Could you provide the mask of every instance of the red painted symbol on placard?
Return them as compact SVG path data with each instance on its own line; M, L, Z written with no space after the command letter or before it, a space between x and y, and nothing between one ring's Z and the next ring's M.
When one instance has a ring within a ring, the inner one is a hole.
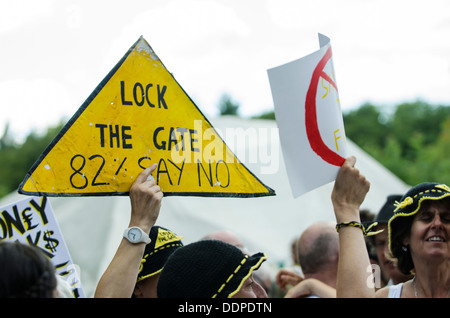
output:
M325 66L332 56L331 47L329 47L324 56L319 62L313 73L310 85L306 95L305 106L305 120L307 136L312 149L318 155L325 161L336 166L340 166L344 163L345 159L330 149L323 141L320 134L317 121L316 100L317 89L320 77L321 77L328 81L337 91L337 87L333 80L323 71Z

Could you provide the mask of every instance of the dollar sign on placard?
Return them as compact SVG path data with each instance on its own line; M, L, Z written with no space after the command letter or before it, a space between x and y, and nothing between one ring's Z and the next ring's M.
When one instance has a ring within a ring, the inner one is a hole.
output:
M44 233L44 237L43 238L47 243L45 244L45 248L49 250L49 251L53 253L56 251L56 247L59 245L59 241L56 239L51 237L54 233L53 231L49 230Z

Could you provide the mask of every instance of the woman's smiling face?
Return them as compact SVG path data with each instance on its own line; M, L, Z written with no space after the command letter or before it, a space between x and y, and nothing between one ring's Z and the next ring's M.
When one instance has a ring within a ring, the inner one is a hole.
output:
M448 197L441 200L429 200L423 201L420 210L414 218L411 229L411 234L405 243L405 245L410 245L411 253L413 258L424 256L428 259L429 257L450 258L450 199Z

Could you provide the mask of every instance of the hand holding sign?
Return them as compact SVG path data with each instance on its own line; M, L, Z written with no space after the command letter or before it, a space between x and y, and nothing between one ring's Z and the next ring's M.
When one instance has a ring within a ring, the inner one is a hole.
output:
M131 215L130 226L138 226L148 233L149 233L151 227L155 224L159 214L163 194L153 178L149 178L158 166L154 164L140 173L131 187L130 192L130 198L132 210Z
M276 119L280 132L280 139L293 195L297 197L315 188L334 180L337 174L339 166L343 164L346 153L345 133L332 59L332 52L329 38L319 34L320 50L300 59L269 70L268 72L275 108Z

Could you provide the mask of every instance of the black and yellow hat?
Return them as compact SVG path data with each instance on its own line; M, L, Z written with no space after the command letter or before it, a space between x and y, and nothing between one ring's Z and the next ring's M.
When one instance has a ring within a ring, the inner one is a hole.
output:
M257 253L251 256L245 254L238 248L230 244L217 240L202 240L184 246L175 251L169 258L160 276L157 288L157 293L159 298L230 298L239 291L243 283L267 258L264 253Z
M389 221L394 214L395 207L395 203L401 201L402 197L402 195L398 194L394 194L392 195L388 195L384 205L382 207L376 216L374 221L378 223L379 224L388 224Z
M392 253L392 236L403 224L404 226L406 220L410 220L409 218L415 215L419 210L423 201L428 200L439 200L450 196L450 188L444 184L428 182L424 182L413 187L401 198L400 202L395 202L395 207L394 214L389 221L389 248Z
M152 241L146 245L138 275L137 282L161 272L167 259L172 253L183 245L181 240L183 237L178 236L168 229L158 226L152 226L149 236Z

